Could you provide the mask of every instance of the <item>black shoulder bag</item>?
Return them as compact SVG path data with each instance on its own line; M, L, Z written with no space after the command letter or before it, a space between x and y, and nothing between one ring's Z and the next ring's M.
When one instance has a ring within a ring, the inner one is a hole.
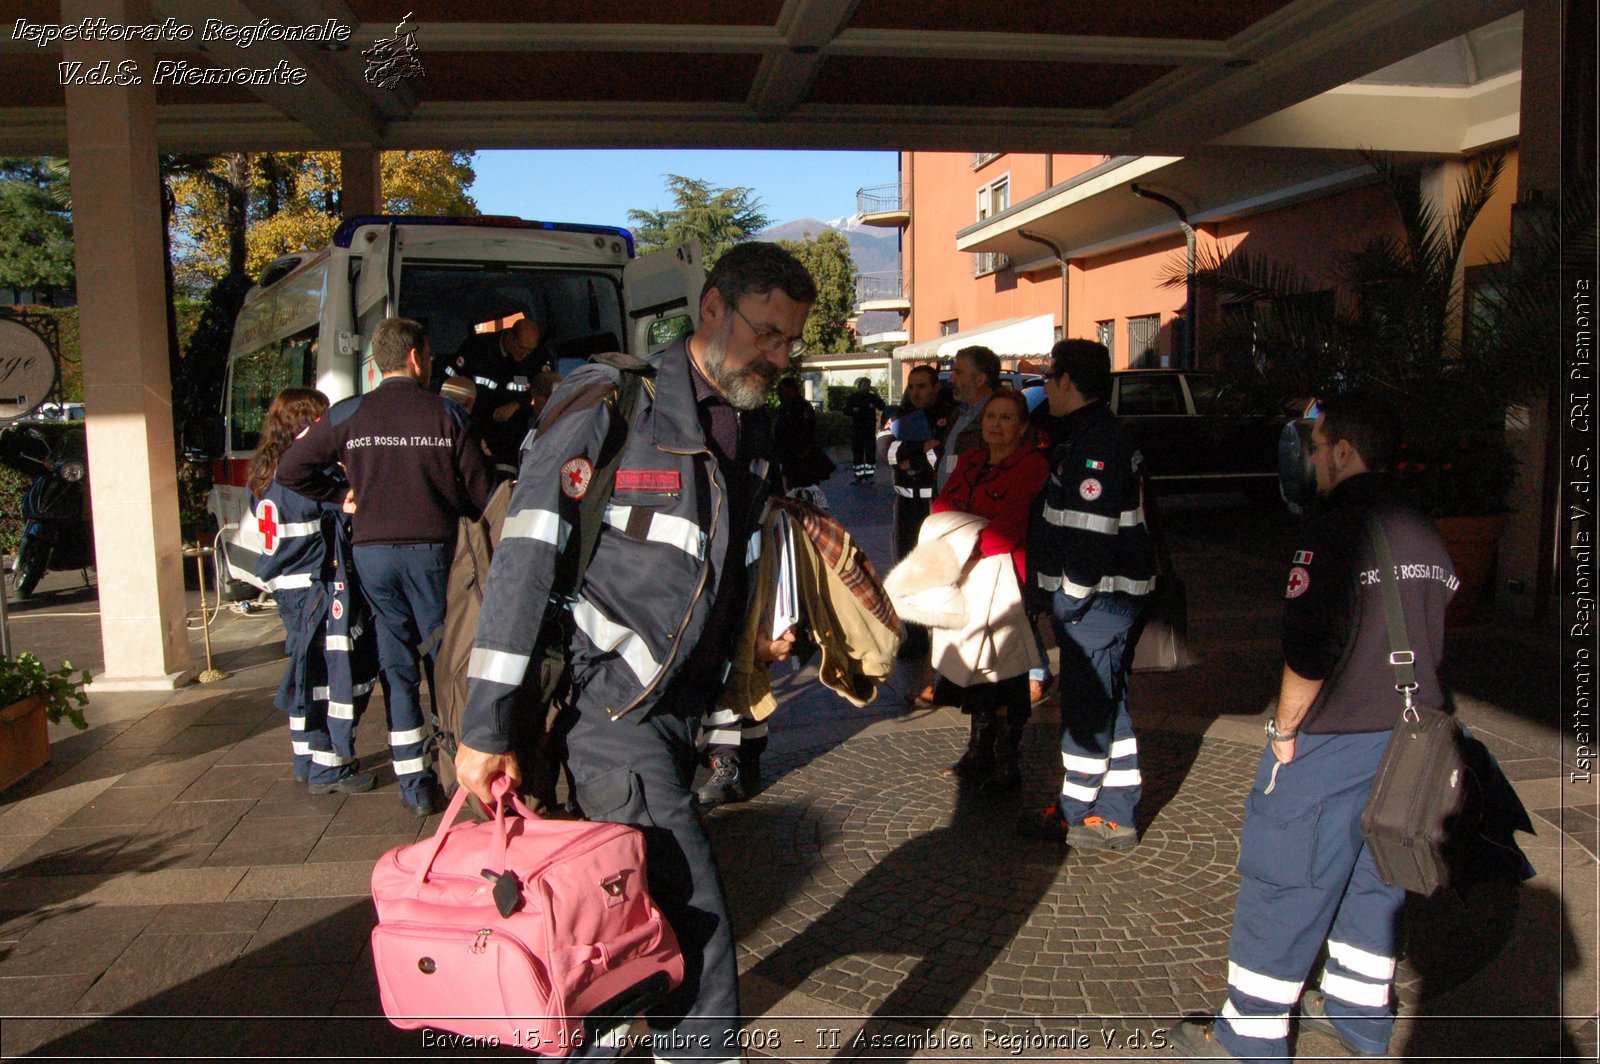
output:
M1451 882L1454 874L1477 846L1481 816L1480 783L1464 755L1465 735L1454 717L1440 709L1416 705L1413 698L1417 685L1392 552L1379 520L1372 516L1367 525L1376 550L1396 688L1403 699L1403 709L1378 768L1361 819L1361 829L1384 883L1426 896Z

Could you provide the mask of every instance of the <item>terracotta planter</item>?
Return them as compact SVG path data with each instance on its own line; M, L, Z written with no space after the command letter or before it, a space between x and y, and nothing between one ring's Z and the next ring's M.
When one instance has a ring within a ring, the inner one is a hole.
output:
M1460 586L1449 605L1446 615L1446 626L1474 623L1484 617L1493 601L1492 583L1499 543L1508 521L1507 515L1494 515L1438 518L1436 523L1454 564Z
M45 700L41 697L32 697L12 704L0 710L0 791L5 790L50 761Z

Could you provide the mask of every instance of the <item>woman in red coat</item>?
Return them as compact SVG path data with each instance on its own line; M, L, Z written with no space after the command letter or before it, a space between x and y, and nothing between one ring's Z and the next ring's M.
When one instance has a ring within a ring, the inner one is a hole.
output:
M1025 545L1032 503L1048 478L1048 460L1031 442L1025 397L1013 390L1000 390L991 397L983 413L982 430L985 447L966 451L931 508L934 513L955 510L989 519L979 538L977 553L985 558L1009 553L1020 587L1026 580ZM934 693L938 703L957 706L972 717L967 751L946 771L966 783L977 782L982 795L1004 794L1020 786L1018 752L1024 728L1031 714L1026 666L1014 676L994 682L982 682L963 687L940 675Z

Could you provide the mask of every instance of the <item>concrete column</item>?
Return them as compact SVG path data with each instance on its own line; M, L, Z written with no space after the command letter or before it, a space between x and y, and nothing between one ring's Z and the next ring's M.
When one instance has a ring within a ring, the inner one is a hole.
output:
M341 192L340 201L343 215L346 219L359 215L383 214L383 203L381 175L381 152L369 147L341 148Z
M1510 497L1512 512L1499 554L1495 598L1496 607L1522 618L1548 612L1547 599L1553 574L1555 479L1549 467L1558 425L1550 416L1549 396L1534 398L1526 409L1514 410L1507 426L1507 440L1518 463L1518 475ZM1561 179L1561 95L1564 59L1562 36L1562 0L1527 0L1524 11L1517 203L1541 202L1559 210ZM1554 357L1552 352L1539 352L1537 357Z
M89 68L106 59L114 72L126 61L144 78L139 86L66 86L68 155L71 166L77 284L102 633L106 670L93 684L99 690L171 688L191 677L184 593L166 328L162 230L151 47L139 43L66 41L62 58ZM61 19L67 24L102 15L114 23L142 24L153 21L150 0L62 0Z

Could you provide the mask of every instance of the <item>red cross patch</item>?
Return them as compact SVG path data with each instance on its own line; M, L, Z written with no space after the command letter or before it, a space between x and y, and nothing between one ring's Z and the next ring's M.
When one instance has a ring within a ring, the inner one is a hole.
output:
M593 472L592 464L586 457L577 456L567 460L560 468L560 483L563 494L575 500L581 500L586 493L592 478Z
M342 617L344 610L341 600L335 598L331 604L331 615L334 620L338 620Z
M1079 489L1080 495L1085 501L1093 501L1099 498L1103 493L1103 487L1099 480L1091 477L1081 482Z
M258 505L256 514L258 531L262 540L264 553L269 556L274 554L279 540L278 512L275 503L269 499L264 499Z
M1297 598L1309 589L1310 579L1308 571L1303 566L1294 566L1290 572L1286 592L1286 598L1291 599Z

